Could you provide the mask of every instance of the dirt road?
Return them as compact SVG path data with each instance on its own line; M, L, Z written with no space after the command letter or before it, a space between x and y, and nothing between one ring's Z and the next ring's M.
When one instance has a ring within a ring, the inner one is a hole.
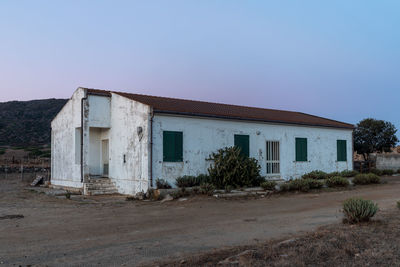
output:
M94 197L86 201L60 199L24 190L25 185L15 180L0 180L0 217L7 215L23 215L25 218L0 218L0 262L4 265L46 265L50 266L75 265L122 265L129 266L147 263L160 258L171 257L208 250L225 246L244 245L314 229L322 225L336 222L341 219L340 205L343 200L352 196L360 196L377 201L383 210L394 206L396 201L400 199L400 177L386 178L388 184L359 187L353 190L327 193L290 194L266 198L243 200L220 200L209 197L190 198L185 201L176 201L163 203L127 201L123 198Z

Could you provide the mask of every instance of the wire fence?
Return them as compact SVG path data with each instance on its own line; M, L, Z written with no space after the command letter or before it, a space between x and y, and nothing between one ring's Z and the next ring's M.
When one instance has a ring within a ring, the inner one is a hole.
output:
M18 179L24 182L29 182L33 181L36 177L41 176L43 177L45 181L50 181L51 171L50 167L46 166L38 166L24 165L22 164L18 166L14 165L4 165L0 166L0 179Z

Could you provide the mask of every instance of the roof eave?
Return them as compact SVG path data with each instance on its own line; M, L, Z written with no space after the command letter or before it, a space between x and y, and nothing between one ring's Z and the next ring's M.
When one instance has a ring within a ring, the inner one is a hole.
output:
M342 126L327 125L319 124L305 123L295 122L291 122L275 120L270 120L251 118L247 118L230 116L226 116L207 114L185 112L169 111L154 109L153 107L153 113L166 114L175 115L188 116L203 117L208 118L223 119L234 120L251 121L256 122L273 123L284 124L295 125L308 126L319 127L334 128L341 129L354 130L354 125Z

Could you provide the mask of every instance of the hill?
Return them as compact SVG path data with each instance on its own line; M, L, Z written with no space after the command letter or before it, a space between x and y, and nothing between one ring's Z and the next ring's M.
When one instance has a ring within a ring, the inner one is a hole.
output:
M52 120L61 109L67 101L67 99L45 99L41 100L0 102L0 146L38 146L48 144L50 144L51 130L50 124Z

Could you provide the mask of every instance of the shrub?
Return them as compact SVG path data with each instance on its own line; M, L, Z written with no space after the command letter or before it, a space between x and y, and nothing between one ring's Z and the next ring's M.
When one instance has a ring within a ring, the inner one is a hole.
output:
M381 181L380 177L376 175L372 174L367 174L367 175L369 182L369 183L374 184L379 184Z
M341 176L341 173L339 172L331 172L333 173L329 173L326 175L326 179L338 176Z
M396 205L397 203L397 208L400 209L400 201L397 201Z
M341 172L340 175L337 176L348 177L353 177L357 175L358 173L358 171L352 170L345 170Z
M392 176L394 173L394 171L390 169L384 169L386 170L382 170L382 175Z
M349 183L348 179L343 177L338 176L334 176L336 177L329 178L325 181L327 186L330 187L345 187L349 185Z
M377 174L375 175L382 176L383 175L383 171L379 170L375 168L374 168L370 170L370 173Z
M296 179L290 180L281 185L280 188L281 191L298 191L307 192L311 189L318 189L323 187L323 182L314 179L308 178L306 179Z
M354 177L353 182L354 184L358 185L375 184L380 183L380 177L375 174L371 173L367 174L359 174Z
M156 181L156 185L157 189L169 189L173 188L171 186L166 180L162 179L157 179Z
M200 186L200 193L203 194L208 195L212 195L214 193L215 187L213 184L209 183L202 183Z
M211 154L209 159L213 161L213 163L209 168L210 182L218 188L224 188L229 185L235 188L253 186L259 186L264 179L260 176L260 170L261 168L256 159L247 157L240 154L240 149L236 147L228 147L219 150L215 153Z
M177 198L185 197L190 195L190 191L189 193L185 188L180 188L180 189L172 193L171 195L173 199L179 199Z
M201 174L197 176L185 176L179 177L177 178L175 184L178 185L176 186L181 188L185 187L189 187L200 186L201 183L209 182L210 179L208 175L202 174Z
M343 204L343 212L347 221L351 223L355 223L369 221L371 217L375 215L378 210L378 206L371 201L370 200L366 200L359 198L352 198L345 200Z
M314 171L313 171L309 173L304 174L302 177L304 179L326 179L327 175L328 174L322 171L316 170Z
M290 187L288 182L286 182L279 185L279 191L283 192L290 191Z
M309 180L310 181L314 179L306 178L308 179L297 179L291 180L288 182L289 186L289 190L292 191L299 191L306 192L310 190Z
M323 181L316 180L312 179L304 179L306 180L308 184L310 189L318 189L322 188L324 184Z
M275 190L275 186L278 184L274 181L268 181L268 180L263 182L259 185L265 190L275 191L273 190Z
M225 192L228 193L230 193L233 189L233 187L229 185L228 184L225 188Z

